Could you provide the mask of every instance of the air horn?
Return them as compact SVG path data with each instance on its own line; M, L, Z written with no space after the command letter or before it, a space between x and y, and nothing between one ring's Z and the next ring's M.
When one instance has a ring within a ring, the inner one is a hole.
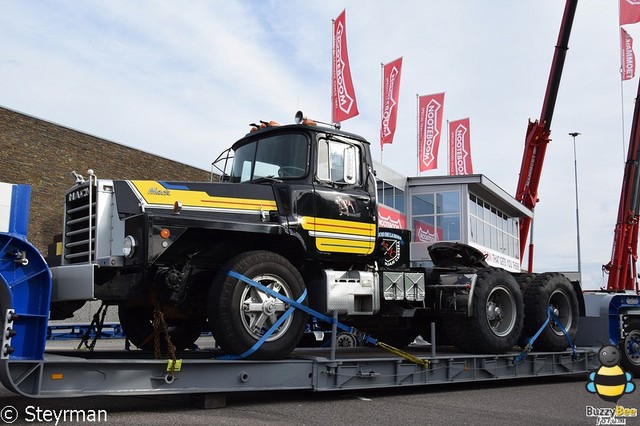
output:
M305 125L314 126L318 123L326 125L333 127L338 130L342 127L340 123L329 123L311 119L307 117L305 117L302 111L298 111L295 115L295 123L297 124L301 124Z

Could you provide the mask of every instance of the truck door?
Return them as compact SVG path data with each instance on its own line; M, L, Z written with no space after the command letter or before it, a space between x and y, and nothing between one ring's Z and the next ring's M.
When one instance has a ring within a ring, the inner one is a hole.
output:
M329 138L319 135L317 146L314 182L314 217L305 219L305 224L315 241L315 247L320 254L351 254L368 255L373 253L377 234L377 216L374 184L365 155L365 148L360 143L333 135Z

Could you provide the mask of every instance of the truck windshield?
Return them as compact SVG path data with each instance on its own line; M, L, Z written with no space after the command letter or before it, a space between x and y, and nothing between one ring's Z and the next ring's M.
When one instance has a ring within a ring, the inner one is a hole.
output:
M305 176L307 172L309 145L308 138L302 134L285 134L270 136L251 142L236 149L234 153L234 157L230 177L230 182L238 183L249 182L264 178L273 178L277 179L298 178Z

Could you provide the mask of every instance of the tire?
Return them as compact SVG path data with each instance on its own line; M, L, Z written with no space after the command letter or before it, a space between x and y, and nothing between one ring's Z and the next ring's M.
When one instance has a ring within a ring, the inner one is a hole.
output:
M632 318L627 319L624 326L625 333L627 333L625 339L620 341L619 346L621 357L621 364L624 369L629 372L635 377L640 377L640 318L630 317Z
M502 269L489 269L479 270L472 297L472 317L448 318L445 323L445 329L447 336L458 349L471 353L485 353L500 354L511 350L516 343L522 329L524 317L522 295L518 285L512 275Z
M521 273L523 274L518 274L514 276L515 279L518 284L520 289L523 296L524 298L525 293L532 281L536 278L537 274L527 273Z
M154 351L153 322L153 307L146 305L120 305L118 311L120 323L126 336L130 342L140 349L147 351ZM170 338L172 343L178 351L191 348L195 342L200 336L202 331L202 327L195 323L179 322L166 318ZM160 332L160 349L164 354L167 350L167 346L164 334Z
M532 273L522 273L514 275L514 276L523 296L523 303L525 296L526 292L532 281L535 279L537 275ZM523 331L520 336L517 343L521 348L524 348L527 342L526 341L529 336L525 335L524 329L526 326L526 315L525 318L525 322L523 326ZM525 304L525 310L526 308L526 302Z
M527 339L535 335L547 318L547 307L551 306L554 313L574 341L578 328L579 316L578 299L572 284L566 277L559 273L544 273L536 276L528 286L524 295L525 311L525 319L521 341L525 344ZM534 349L548 351L563 351L569 347L569 342L559 326L551 321L533 344Z
M209 292L208 315L211 330L217 343L225 353L240 355L251 349L272 325L289 309L289 305L281 302L250 285L228 275L226 271L232 270L246 277L270 288L291 299L296 300L303 294L305 287L302 277L296 268L281 255L266 251L251 251L239 255L229 261L215 279ZM305 330L307 316L303 311L295 310L249 358L254 359L281 359L290 354L300 341ZM303 304L307 304L306 298Z

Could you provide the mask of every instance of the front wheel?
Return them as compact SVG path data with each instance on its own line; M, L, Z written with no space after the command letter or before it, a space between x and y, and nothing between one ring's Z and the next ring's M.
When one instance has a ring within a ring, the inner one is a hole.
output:
M256 350L248 356L253 359L278 359L286 357L299 343L305 330L306 316L304 312L297 310L287 314L290 305L239 279L229 276L227 271L234 271L292 300L298 300L305 290L303 279L297 269L281 255L266 251L252 251L241 254L230 260L215 279L209 294L208 311L209 323L217 343L226 353L240 355L252 348ZM254 346L272 328L272 333L258 348Z
M636 377L640 377L640 318L632 318L627 320L624 326L624 330L626 334L625 339L620 341L621 363L622 367Z
M479 270L472 296L472 316L448 320L445 327L449 338L453 340L454 345L465 352L492 353L498 354L507 352L516 344L523 325L523 305L522 296L518 285L512 275L500 269Z

